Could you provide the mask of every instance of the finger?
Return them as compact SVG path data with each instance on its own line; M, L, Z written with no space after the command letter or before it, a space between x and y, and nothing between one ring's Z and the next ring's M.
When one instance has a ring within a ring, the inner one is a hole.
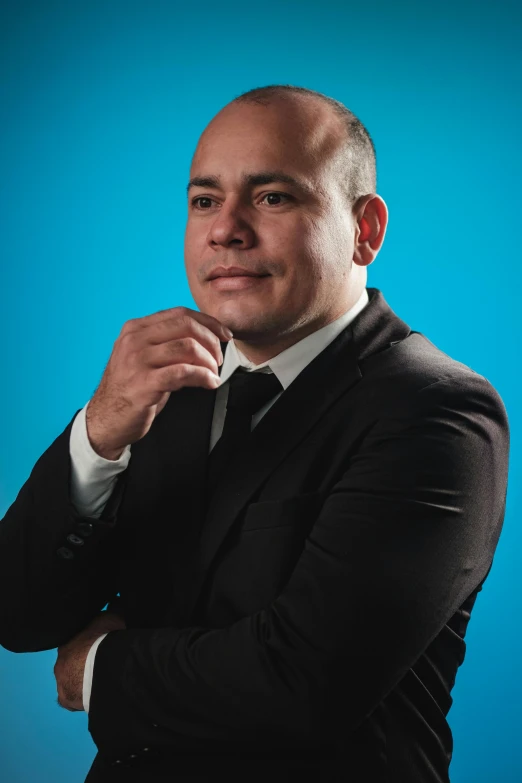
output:
M198 352L198 344L204 348L215 360L218 366L221 364L223 356L219 337L205 326L191 318L185 320L169 319L152 324L148 329L140 332L147 345L158 345L171 343L171 349L175 351L182 362L184 355L183 351ZM180 354L177 350L175 344L177 341L183 349ZM185 360L190 363L190 357ZM212 365L212 371L216 371Z
M207 368L186 364L176 364L154 370L151 381L154 391L165 392L169 392L186 386L201 387L211 389L217 389L216 382L219 384L220 378Z
M219 375L219 367L221 357L216 357L214 351L202 345L195 338L184 338L179 340L174 340L159 344L153 345L148 349L144 358L147 367L154 368L159 368L182 363L205 367L215 374Z
M211 315L182 306L170 308L136 319L131 319L125 323L122 330L122 334L127 333L134 332L165 320L174 318L178 319L182 316L189 316L193 319L209 329L222 339L228 341L230 338L230 332L224 325Z

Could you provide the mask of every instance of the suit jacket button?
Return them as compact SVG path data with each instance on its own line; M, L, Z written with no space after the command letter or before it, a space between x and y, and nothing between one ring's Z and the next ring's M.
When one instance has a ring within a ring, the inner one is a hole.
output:
M84 544L84 540L80 537L75 535L76 534L71 534L67 536L67 540L71 543L75 545L82 545Z
M74 556L73 552L69 549L65 547L62 547L57 550L57 554L64 559L72 559Z

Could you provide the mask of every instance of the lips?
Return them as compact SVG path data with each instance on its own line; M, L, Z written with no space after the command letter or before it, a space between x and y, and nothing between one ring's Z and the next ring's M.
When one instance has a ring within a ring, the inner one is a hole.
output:
M211 288L217 291L222 292L251 291L256 290L262 286L264 281L268 279L271 275L236 275L218 276L208 282Z
M212 272L210 274L208 278L210 280L214 279L218 277L235 277L239 276L258 277L263 277L268 275L266 274L259 274L242 268L236 267L232 267L226 268L222 267L218 267Z
M229 274L231 273L216 275L215 275L209 279L215 279L219 277L239 277L237 276L246 277L260 277L263 275L256 275L251 273L247 273L246 272L242 273Z

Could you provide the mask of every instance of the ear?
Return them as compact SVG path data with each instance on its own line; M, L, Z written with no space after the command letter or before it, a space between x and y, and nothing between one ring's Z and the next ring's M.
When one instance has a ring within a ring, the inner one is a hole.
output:
M361 266L368 266L373 262L383 243L388 220L388 212L386 204L382 198L376 194L371 194L360 197L354 206L354 219L355 225L353 262Z

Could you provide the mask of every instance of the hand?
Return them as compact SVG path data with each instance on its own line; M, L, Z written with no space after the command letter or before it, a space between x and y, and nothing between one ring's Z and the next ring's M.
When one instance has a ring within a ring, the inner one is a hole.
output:
M197 386L214 390L219 384L218 366L223 362L220 341L231 340L231 334L215 317L184 307L174 307L142 318L129 320L124 325L114 345L113 350L99 385L87 407L86 414L87 433L93 449L104 458L116 460L127 446L142 438L149 430L155 418L165 406L172 392L186 386Z
M85 665L89 649L97 638L107 632L115 630L123 630L127 627L122 616L114 612L106 611L99 614L86 628L75 636L68 642L58 648L58 656L54 668L54 674L57 682L58 700L59 705L70 711L83 711L83 681Z

